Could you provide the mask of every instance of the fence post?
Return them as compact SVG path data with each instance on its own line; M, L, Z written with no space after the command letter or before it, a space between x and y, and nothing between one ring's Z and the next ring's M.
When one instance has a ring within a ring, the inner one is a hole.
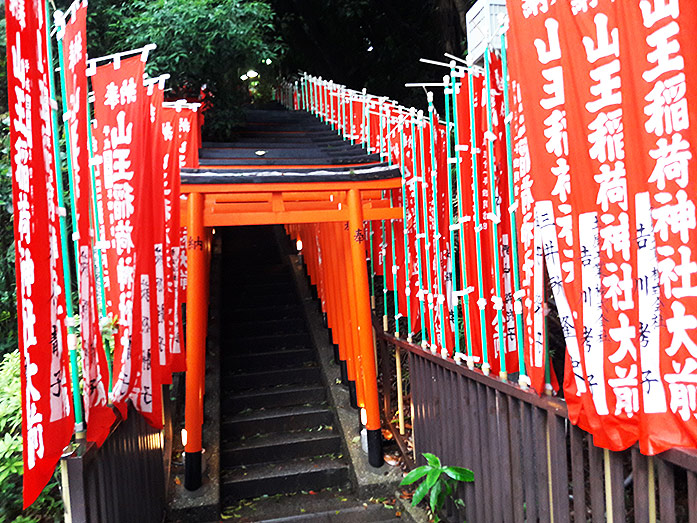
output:
M62 457L60 462L62 490L65 510L65 517L64 521L67 523L88 523L88 518L87 508L88 506L88 499L85 482L85 456L94 446L94 442L87 442L79 439L71 453Z

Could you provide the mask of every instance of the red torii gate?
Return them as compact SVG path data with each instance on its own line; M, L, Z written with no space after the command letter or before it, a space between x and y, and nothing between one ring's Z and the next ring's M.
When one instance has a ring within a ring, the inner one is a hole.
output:
M286 225L349 222L349 228L342 240L340 229L334 231L338 250L350 245L350 267L345 267L348 257L326 265L326 270L334 270L332 281L345 285L344 296L355 297L355 320L339 327L353 332L343 332L344 347L339 347L346 356L349 377L355 376L357 392L357 405L364 410L368 439L369 463L378 468L382 463L381 428L365 245L353 238L352 231L362 230L364 221L402 219L402 208L392 206L386 191L401 188L401 177L398 168L384 165L371 166L298 172L276 171L183 174L181 190L187 201L182 207L182 223L188 227L187 250L188 267L186 344L187 357L185 419L186 438L185 451L185 487L193 491L201 485L203 406L205 387L205 364L211 231L213 227L243 225L281 224ZM341 273L343 267L350 269L352 281Z

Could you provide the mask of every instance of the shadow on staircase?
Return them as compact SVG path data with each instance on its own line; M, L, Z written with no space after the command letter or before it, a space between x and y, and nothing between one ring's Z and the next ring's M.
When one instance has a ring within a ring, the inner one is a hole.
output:
M352 495L350 460L346 456L346 445L338 428L336 414L328 400L327 391L288 260L289 248L277 240L283 235L272 226L228 227L222 230L221 333L221 464L220 493L223 518L238 521L396 521L395 510L378 503L365 503Z

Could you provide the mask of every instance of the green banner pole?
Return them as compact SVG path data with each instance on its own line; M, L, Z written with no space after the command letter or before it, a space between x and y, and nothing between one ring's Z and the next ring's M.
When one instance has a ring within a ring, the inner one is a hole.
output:
M403 231L405 259L405 292L407 300L407 340L410 344L413 339L412 317L411 306L411 297L410 278L409 274L411 262L408 247L408 235L407 226L408 222L407 215L407 196L405 174L405 155L404 132L403 125L400 125L400 152L402 196L403 220Z
M436 133L434 117L433 93L429 92L427 96L428 104L430 131L431 157L432 172L431 170L431 180L433 195L433 202L435 210L434 215L434 228L437 236L433 239L435 244L434 248L436 265L437 269L436 273L437 279L436 285L437 289L437 294L434 298L433 306L438 308L441 325L440 341L441 345L441 356L445 358L448 356L445 333L444 294L444 289L442 271L440 243L439 212L439 203L437 181L438 172L435 152L436 144Z
M75 313L72 298L72 278L69 259L67 220L65 209L64 192L59 152L60 148L58 135L59 129L57 113L57 101L55 95L55 85L53 74L48 74L51 97L53 134L58 205L61 210L59 218L63 261L64 284L65 286L68 339L71 373L71 382L75 416L75 432L77 438L84 438L85 425L83 407L79 383L80 379L77 358L77 340L78 334L75 324ZM73 229L73 238L76 234L75 208L73 191L70 140L67 120L64 124L69 180L69 190L71 198ZM62 40L64 33L64 28L57 28L58 56L60 72L61 92L65 94L64 64L62 46ZM50 25L47 20L47 54L49 65L53 69L53 60L50 30ZM63 96L63 112L67 113L66 100ZM75 261L79 260L79 254L75 243ZM46 5L46 13L48 17L49 5L47 0Z
M476 123L474 105L474 91L472 75L468 74L468 91L470 106L470 119L472 168L474 188L473 194L474 206L475 230L476 250L478 262L477 266L478 272L478 286L479 298L477 302L480 310L480 326L482 345L482 370L485 375L488 375L490 371L490 366L488 358L488 346L486 334L486 321L485 312L486 298L484 297L483 282L482 259L481 234L482 227L480 216L478 169L477 164L478 156L477 152Z
M528 387L529 379L526 374L524 355L524 341L523 310L521 300L520 269L518 261L518 239L515 197L513 167L512 140L510 110L507 54L506 45L506 33L502 33L501 38L502 62L502 73L504 85L504 101L506 132L507 160L508 176L511 229L511 236L512 262L514 281L514 309L516 316L516 335L518 350L519 376L519 385L524 389Z
M445 76L444 81L446 132L447 172L448 179L449 217L450 256L451 264L451 290L453 314L455 343L453 358L460 365L462 361L461 344L459 325L459 304L457 278L455 267L455 230L460 224L455 222L454 212L453 175L454 169L450 166L460 162L456 152L453 156L453 146L451 138L451 128L454 124L451 121L450 111L452 106L451 99L455 94L451 85L450 76Z
M395 336L400 338L399 318L400 320L398 294L398 261L396 257L394 220L390 220L391 254L392 265L391 269L393 281L393 290L395 330ZM388 110L386 117L386 131L385 141L388 165L393 166L392 157L389 138L391 134L391 118ZM390 206L394 206L393 190L389 190ZM381 136L382 134L382 126L381 128Z
M425 294L422 262L423 258L421 243L421 225L420 206L419 199L417 158L416 136L416 120L417 116L412 108L411 120L412 136L412 144L413 148L412 155L412 162L414 191L415 201L414 205L415 209L417 256L419 279L419 287L418 296L421 320L421 346L425 349L429 344L427 340L428 336L426 327L425 308ZM423 159L422 149L420 155ZM419 127L422 122L418 122ZM421 131L421 137L424 135Z
M460 249L460 256L462 283L461 290L463 297L463 315L465 319L465 336L467 355L467 364L470 369L474 368L472 341L472 322L470 308L470 294L474 289L469 287L467 258L465 250L464 229L465 221L462 180L462 171L459 152L467 150L467 146L462 146L460 134L457 96L458 90L463 88L462 81L458 86L453 62L451 64L452 109L454 128L454 144L456 175L456 182L458 198L458 233Z
M93 196L92 209L94 224L94 229L98 269L97 273L99 278L100 292L100 317L104 320L107 316L104 276L103 271L103 262L101 244L101 235L99 218L100 214L97 202L96 193L96 179L94 167L90 161L91 187ZM112 390L113 378L111 348L111 341L112 333L102 333L104 348L109 375L109 394ZM90 158L93 158L92 139L92 117L89 113L88 130L88 149ZM88 104L88 112L91 106Z
M380 254L382 258L383 274L382 282L383 298L383 329L386 333L389 329L388 318L388 291L386 283L387 281L387 274L386 253L387 255L386 246L386 227L385 220L381 220L382 241L380 245ZM381 197L384 199L386 195L385 191L381 191Z
M375 310L376 303L375 294L375 270L373 257L374 249L374 233L372 225L372 221L368 221L369 249L369 253L366 259L369 273L370 287L371 309Z

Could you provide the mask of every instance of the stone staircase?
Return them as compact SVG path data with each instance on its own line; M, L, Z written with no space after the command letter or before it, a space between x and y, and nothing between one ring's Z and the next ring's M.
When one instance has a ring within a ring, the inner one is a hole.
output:
M226 228L223 232L221 339L221 505L227 510L248 508L247 512L236 513L234 521L393 521L395 512L379 504L366 504L351 496L350 469L334 413L327 401L327 394L290 269L279 241L282 232L266 226Z

